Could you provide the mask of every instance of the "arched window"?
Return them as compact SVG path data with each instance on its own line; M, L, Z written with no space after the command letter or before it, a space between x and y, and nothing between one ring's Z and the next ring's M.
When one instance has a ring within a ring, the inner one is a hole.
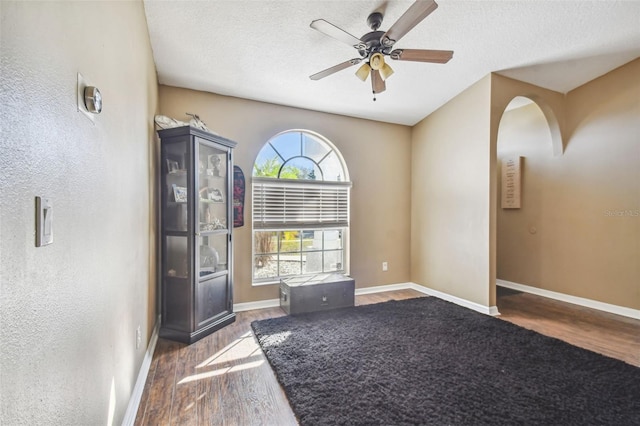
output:
M265 144L259 153L253 167L252 189L253 257L253 284L274 282L283 277L331 272L348 272L349 193L351 185L347 168L338 150L325 138L309 131L291 130L276 135Z

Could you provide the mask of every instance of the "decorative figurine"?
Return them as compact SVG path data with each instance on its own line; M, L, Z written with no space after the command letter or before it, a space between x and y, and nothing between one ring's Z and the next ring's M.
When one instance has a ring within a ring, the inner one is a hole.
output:
M219 177L220 175L220 170L221 160L219 155L211 155L210 154L209 159L210 166L213 171L213 176Z

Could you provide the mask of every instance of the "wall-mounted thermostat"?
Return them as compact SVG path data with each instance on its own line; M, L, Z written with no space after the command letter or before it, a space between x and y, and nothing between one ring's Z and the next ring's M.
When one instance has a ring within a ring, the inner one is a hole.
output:
M51 244L53 242L52 221L52 201L47 198L36 196L36 247L39 247Z

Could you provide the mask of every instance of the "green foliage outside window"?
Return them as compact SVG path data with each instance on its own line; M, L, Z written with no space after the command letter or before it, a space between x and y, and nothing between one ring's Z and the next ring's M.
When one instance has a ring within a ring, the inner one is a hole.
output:
M261 164L254 164L254 176L261 177L269 177L278 178L278 174L279 170L280 174L279 178L288 179L299 179L300 176L308 172L300 170L292 165L284 166L281 172L280 170L281 164L277 157L275 157L265 161Z

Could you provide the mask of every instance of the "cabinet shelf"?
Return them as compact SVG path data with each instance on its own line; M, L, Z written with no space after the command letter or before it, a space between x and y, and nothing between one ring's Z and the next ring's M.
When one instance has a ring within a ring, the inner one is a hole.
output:
M167 274L164 278L169 282L183 285L188 283L188 277L186 276L171 275Z
M187 172L187 170L185 169L177 169L179 170L175 170L168 172L169 177L170 176L186 176Z
M209 204L218 204L223 205L225 204L224 201L217 201L201 198L200 199L200 203Z
M207 172L199 172L199 173L201 177L205 177L209 179L221 179L221 180L225 178L224 176L221 176L210 174Z
M220 270L203 275L200 275L199 280L201 282L207 281L207 280L215 278L229 274L227 269L223 269L224 270ZM201 274L204 272L202 271L201 270ZM225 267L226 268L226 264Z
M186 231L177 230L173 229L166 229L165 231L165 235L168 236L182 237L186 237L188 236L188 232Z
M218 228L220 229L208 230L203 230L201 229L198 234L198 235L203 236L207 236L221 234L227 234L229 230L226 228Z

